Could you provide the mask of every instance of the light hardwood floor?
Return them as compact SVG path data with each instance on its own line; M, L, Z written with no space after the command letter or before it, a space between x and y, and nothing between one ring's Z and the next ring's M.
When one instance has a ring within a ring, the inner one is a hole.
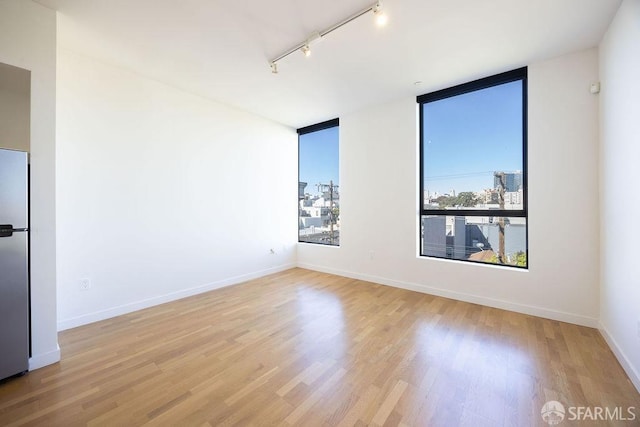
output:
M586 422L581 425L640 425L640 398L597 330L301 269L292 270L60 333L61 362L0 384L0 425L72 426L77 425L131 426L138 425L222 426L243 425L360 426L370 425L439 426L545 426L539 413L544 402L555 399L567 406L635 407L639 418L632 422ZM579 425L566 420L561 425Z

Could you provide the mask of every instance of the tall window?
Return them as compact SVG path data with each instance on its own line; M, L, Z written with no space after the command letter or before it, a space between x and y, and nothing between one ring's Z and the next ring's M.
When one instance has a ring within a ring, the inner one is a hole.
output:
M340 207L339 184L339 139L338 135L339 125L338 118L329 121L298 129L299 167L298 181L299 185L298 214L299 242L315 243L328 245L339 246L340 238Z
M421 255L426 256L527 268L527 165L526 158L527 136L527 68L522 68L417 97L420 110L420 231Z

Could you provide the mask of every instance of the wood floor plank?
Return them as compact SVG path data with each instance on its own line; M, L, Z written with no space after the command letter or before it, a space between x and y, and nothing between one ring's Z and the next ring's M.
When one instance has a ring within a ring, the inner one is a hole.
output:
M542 425L540 409L547 400L557 400L568 406L635 408L640 421L640 397L597 330L298 268L59 333L62 362L0 383L0 426L280 426L472 426L495 425L516 427ZM634 425L613 421L601 421L598 425Z
M373 425L383 426L398 402L398 401L406 389L408 384L401 380L399 380L389 394L385 398L378 410L373 417L372 421Z

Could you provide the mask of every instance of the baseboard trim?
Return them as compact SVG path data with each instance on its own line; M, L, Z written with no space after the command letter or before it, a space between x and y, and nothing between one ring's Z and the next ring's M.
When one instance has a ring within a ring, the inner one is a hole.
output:
M638 392L640 393L640 375L616 341L607 329L600 321L598 328L601 334L616 357Z
M29 360L29 371L34 370L59 362L61 358L60 349L59 345L56 344L56 349L42 354L33 355Z
M437 288L426 285L402 281L376 276L342 270L306 263L298 263L298 267L307 269L351 278L428 294L486 306L520 313L594 328L598 328L599 324L599 319L576 314L553 310L541 307L528 305L492 298Z
M295 267L295 263L289 263L274 267L228 278L218 281L142 300L125 304L118 306L72 318L60 320L57 324L58 331L62 331L129 313L154 306L225 287L230 286L271 274L287 270Z

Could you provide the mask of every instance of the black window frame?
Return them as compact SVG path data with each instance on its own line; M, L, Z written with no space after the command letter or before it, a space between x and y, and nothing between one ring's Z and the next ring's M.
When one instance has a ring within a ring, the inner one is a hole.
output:
M424 255L424 240L422 236L422 217L431 216L513 217L526 218L525 241L525 249L527 257L527 266L521 266L506 264L496 264L501 266L529 269L529 232L528 209L528 169L527 165L528 129L528 67L523 67L476 80L422 95L417 96L416 100L419 108L419 173L419 223L418 232L420 256L428 258L438 258L478 264L488 264L483 262L430 255ZM493 209L466 209L462 210L448 209L425 209L424 188L424 104L481 90L521 80L522 84L522 170L523 206L521 210Z
M329 129L335 127L340 127L339 118L335 118L329 120L304 127L300 128L296 130L298 137L298 182L300 182L300 137L307 134L324 130ZM318 242L304 241L300 241L300 234L298 230L298 243L315 244L323 246L340 247L340 243L336 244ZM298 200L298 210L299 208L299 204L300 200ZM299 213L298 214L298 221L300 220Z

